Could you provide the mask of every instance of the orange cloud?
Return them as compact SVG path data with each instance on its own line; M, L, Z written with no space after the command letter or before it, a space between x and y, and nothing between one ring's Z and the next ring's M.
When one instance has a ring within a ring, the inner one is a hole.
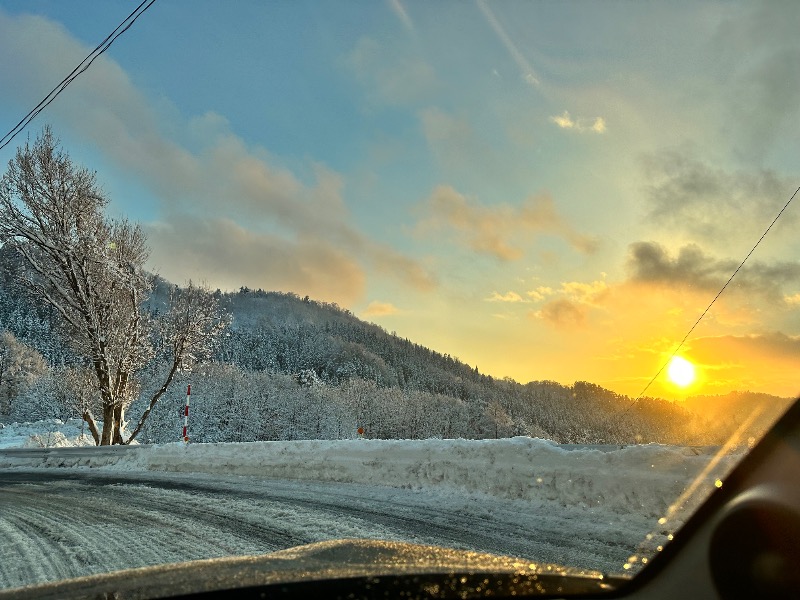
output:
M557 297L545 303L539 311L530 311L529 315L534 318L543 320L559 328L567 327L572 328L586 323L590 309L601 307L611 291L607 283L603 280L598 280L587 283L579 282L562 282L559 290L555 291L551 288L543 286L528 292L529 296L536 301L540 301L557 294Z
M556 235L566 240L572 247L581 252L590 253L596 249L596 241L590 237L579 233L560 216L551 197L546 194L533 195L516 207L505 204L490 207L481 205L467 198L451 187L442 185L434 190L426 205L430 216L419 224L418 231L437 230L449 230L462 243L477 252L489 255L504 261L519 260L524 254L524 247L533 233Z
M365 317L387 316L397 314L401 311L391 303L376 301L371 301L363 313Z

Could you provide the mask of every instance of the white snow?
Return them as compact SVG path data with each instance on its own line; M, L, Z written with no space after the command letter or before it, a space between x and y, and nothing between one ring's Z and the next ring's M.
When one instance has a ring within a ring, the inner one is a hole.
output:
M46 456L0 456L0 467L82 467L118 471L145 471L237 475L309 481L368 484L410 489L430 488L457 493L477 493L503 498L576 507L599 508L619 514L636 513L658 520L712 459L711 453L693 448L648 444L603 451L589 447L567 450L547 440L524 437L491 440L324 440L203 444L181 443L130 447L88 448L84 451ZM0 432L0 448L27 447L63 447L84 445L91 440L79 437L80 421L51 421L6 425ZM704 475L701 490L712 491L715 480L726 474L736 457L725 457Z
M663 544L738 459L737 455L716 456L712 449L665 446L652 444L618 448L562 447L550 441L524 437L494 440L369 440L365 439L201 444L174 444L75 448L91 441L80 437L80 422L45 421L37 423L13 424L0 428L0 469L28 470L46 468L112 474L136 486L137 477L209 482L234 489L269 490L272 495L285 488L287 498L306 492L310 499L331 495L365 508L390 502L407 515L447 520L438 514L461 514L466 522L497 523L498 532L509 531L531 541L532 554L549 552L547 560L591 568L635 570ZM360 526L323 514L317 528L308 523L309 516L287 512L280 517L308 539L325 530L327 535L352 534ZM377 524L367 537L404 539ZM244 515L248 500L231 499L232 515ZM436 544L436 539L417 536L413 541ZM249 552L250 547L229 545L230 551ZM569 540L583 540L584 550L576 549ZM166 498L178 492L150 490ZM171 559L160 553L151 562ZM45 446L54 449L42 452L29 450ZM691 487L696 492L688 499L684 491ZM275 509L259 506L255 514ZM37 574L35 579L64 576ZM131 565L121 559L117 568ZM215 500L217 510L225 508ZM25 548L31 544L17 540Z
M64 422L58 419L48 419L31 423L22 423L0 424L0 450L10 448L33 448L66 447L95 445L86 427L81 438L81 420L75 419Z

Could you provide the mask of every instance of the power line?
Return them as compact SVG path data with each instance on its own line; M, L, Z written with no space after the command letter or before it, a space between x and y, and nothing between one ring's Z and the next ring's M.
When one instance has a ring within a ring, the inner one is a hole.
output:
M729 278L679 343L668 359L664 362L656 373L650 380L644 388L630 405L622 411L624 413L635 405L642 397L659 376L682 347L694 330L706 315L744 265L794 199L796 195L800 192L800 187L798 187L752 248L738 266Z
M127 31L140 16L152 6L156 0L143 0L134 11L130 14L56 86L24 117L5 135L0 140L0 151L4 148L40 113L73 81L90 67L96 58L105 52L118 37Z

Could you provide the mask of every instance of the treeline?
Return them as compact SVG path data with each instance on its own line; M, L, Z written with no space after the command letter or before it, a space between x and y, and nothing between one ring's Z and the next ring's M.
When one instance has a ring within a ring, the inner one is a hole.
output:
M525 386L504 382L515 390L492 397L462 399L448 395L400 387L382 387L374 382L355 377L336 384L325 383L308 371L297 376L244 369L217 362L181 382L156 407L142 437L145 441L164 442L180 439L186 384L192 383L190 434L195 442L355 438L360 428L365 438L396 439L457 438L484 439L521 435L551 439L560 443L625 444L648 442L692 444L714 444L720 441L707 437L708 423L691 413L664 401L647 398L625 413L620 404L606 405L593 402L597 386L581 382L569 387L549 382L530 383ZM677 413L679 421L672 420Z

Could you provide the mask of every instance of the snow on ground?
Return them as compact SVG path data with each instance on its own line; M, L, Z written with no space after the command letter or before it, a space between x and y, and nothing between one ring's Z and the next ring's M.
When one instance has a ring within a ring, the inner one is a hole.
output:
M87 429L81 438L82 426L82 420L74 419L64 422L58 419L49 419L30 423L22 423L0 424L0 450L8 448L28 448L67 447L89 445L95 445Z
M566 449L550 441L524 437L495 440L324 440L202 444L180 443L120 448L96 448L47 456L0 456L0 467L85 467L119 471L144 471L253 476L267 478L378 485L407 489L430 488L457 493L481 493L500 498L587 508L599 508L619 514L635 513L658 520L701 472L700 492L712 492L715 479L724 477L734 458L725 456L714 468L706 469L713 457L709 452L693 448L649 444L602 450L591 447ZM0 430L0 448L81 445L79 421L49 421L27 424L11 424Z
M738 456L715 456L713 449L652 445L620 447L561 446L546 440L521 437L496 440L345 440L84 447L92 441L81 433L81 421L48 421L0 426L0 469L6 469L6 491L0 489L0 529L8 547L0 550L0 588L147 564L280 549L302 543L352 536L442 545L608 571L637 570L679 526L699 500L715 489L715 480L723 478ZM102 523L112 539L129 539L122 548L102 546L96 554L84 555L92 546L84 532L110 501L127 507L119 523ZM174 537L173 515L179 515L184 543L173 549L159 537L162 529ZM30 524L41 519L53 530L44 537ZM112 485L89 487L99 477L113 481ZM45 468L50 473L45 480L29 477ZM690 488L698 492L690 499L684 491ZM76 542L64 545L58 540L74 538ZM197 522L184 518L197 512Z

